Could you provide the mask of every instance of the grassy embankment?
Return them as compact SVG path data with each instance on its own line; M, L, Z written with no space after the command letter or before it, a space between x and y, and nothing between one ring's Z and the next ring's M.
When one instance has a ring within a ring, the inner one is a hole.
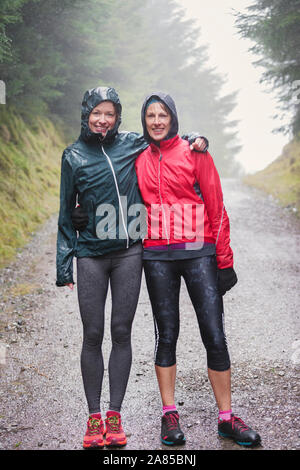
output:
M19 248L23 247L29 240L33 232L52 214L58 210L60 167L61 155L65 145L63 136L48 119L37 119L33 126L29 126L13 111L3 107L0 111L0 236L0 268L5 266L13 259Z
M281 206L289 208L300 218L300 135L298 138L293 140L283 148L282 155L264 169L258 172L253 175L249 175L244 178L245 183L260 189L273 196Z

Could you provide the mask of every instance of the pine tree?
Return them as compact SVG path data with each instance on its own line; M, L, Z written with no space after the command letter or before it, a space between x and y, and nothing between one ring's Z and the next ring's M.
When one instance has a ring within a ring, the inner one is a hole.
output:
M278 128L277 131L284 132L289 132L291 129L295 135L300 132L300 106L295 99L295 90L294 85L300 78L300 0L257 0L255 4L248 8L248 14L237 14L237 19L236 23L242 37L248 38L254 41L251 51L261 57L254 64L264 68L261 81L270 84L278 93L279 102L283 115L292 113L292 119L290 124Z

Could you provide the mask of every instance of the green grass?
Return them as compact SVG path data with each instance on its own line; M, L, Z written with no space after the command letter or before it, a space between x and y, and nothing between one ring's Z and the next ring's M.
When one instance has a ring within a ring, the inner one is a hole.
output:
M59 200L60 161L62 152L66 145L63 136L49 119L36 118L34 125L27 125L13 110L6 107L0 107L0 218L1 222L0 227L0 267L4 266L13 259L18 249L25 245L34 231L55 212L59 210Z
M271 195L278 201L281 206L290 208L300 218L300 141L299 137L285 146L282 152L282 155L264 169L253 175L249 175L244 178L244 182L247 184L262 190Z

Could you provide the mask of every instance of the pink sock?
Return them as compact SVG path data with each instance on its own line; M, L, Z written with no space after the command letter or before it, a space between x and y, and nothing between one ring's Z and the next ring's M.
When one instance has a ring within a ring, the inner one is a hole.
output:
M173 405L163 406L163 414L167 413L165 412L173 411L177 411L176 405L174 403Z
M223 411L219 410L219 415L218 417L219 421L229 421L231 418L232 410Z

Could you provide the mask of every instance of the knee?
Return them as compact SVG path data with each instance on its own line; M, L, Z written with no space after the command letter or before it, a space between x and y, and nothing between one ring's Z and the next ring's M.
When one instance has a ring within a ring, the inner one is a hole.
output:
M225 336L221 335L218 337L216 337L210 342L205 345L207 353L207 359L208 367L213 370L218 371L224 371L230 369L230 359L226 340Z
M161 324L159 329L157 328L157 324L155 323L156 327L155 332L155 355L154 360L156 365L163 367L170 367L176 363L176 351L177 341L179 334L179 329L177 326L169 327L162 328Z
M156 344L155 356L154 361L155 359L155 365L162 367L168 367L172 366L177 363L176 362L176 342L165 342L159 341L157 345Z
M84 347L96 348L101 347L102 342L103 338L103 333L100 329L96 328L89 328L84 330L84 334L83 341Z
M117 325L111 328L111 334L112 342L115 344L127 344L131 342L131 328L129 328L123 325Z

